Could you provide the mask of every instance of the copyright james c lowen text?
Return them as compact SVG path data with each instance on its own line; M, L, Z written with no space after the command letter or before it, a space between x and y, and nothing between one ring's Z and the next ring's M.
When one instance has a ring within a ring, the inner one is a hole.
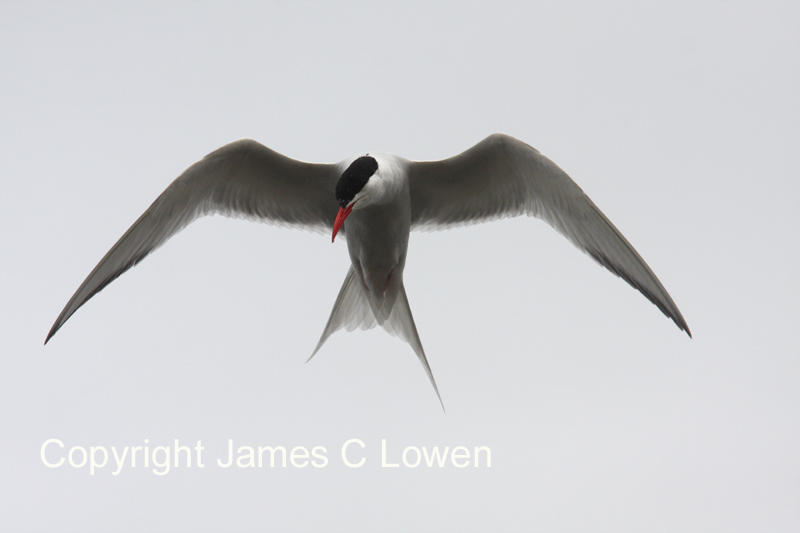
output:
M325 468L329 463L327 447L321 446L235 446L233 439L228 439L225 454L209 461L203 453L205 448L199 439L194 446L182 445L176 438L173 445L150 446L149 439L145 439L141 445L119 447L92 446L86 447L77 445L67 448L61 440L53 438L45 441L40 448L41 459L44 465L51 468L57 468L68 465L76 469L87 467L90 476L103 469L115 476L128 469L140 468L151 469L154 474L162 476L170 472L170 468L206 468L207 464L217 468L271 468L291 466L295 468ZM408 446L401 450L390 446L383 438L380 445L380 468L450 467L463 468L470 466L491 468L492 452L488 446L422 447ZM346 441L342 444L338 454L342 464L350 468L359 468L377 463L377 452L370 449L363 440L354 438Z

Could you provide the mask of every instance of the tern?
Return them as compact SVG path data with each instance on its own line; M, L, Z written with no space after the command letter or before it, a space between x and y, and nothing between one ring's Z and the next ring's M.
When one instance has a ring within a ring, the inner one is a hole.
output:
M419 162L384 153L366 153L335 164L306 163L284 156L248 138L230 143L204 157L175 179L98 263L65 306L46 337L45 344L85 302L197 218L215 213L332 233L332 242L341 231L346 238L351 264L323 332L311 356L317 353L330 335L339 330L369 329L378 325L412 345L441 403L441 398L416 328L402 280L411 229L441 229L525 214L542 219L605 268L636 288L691 338L690 330L680 311L657 277L627 240L570 177L554 163L528 144L504 134L493 134L459 155L444 160Z

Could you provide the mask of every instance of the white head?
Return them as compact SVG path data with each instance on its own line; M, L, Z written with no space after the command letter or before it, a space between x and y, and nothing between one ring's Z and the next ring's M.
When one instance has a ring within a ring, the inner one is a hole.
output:
M333 235L333 240L347 217L354 210L359 209L391 199L398 193L403 181L399 179L399 170L393 159L384 155L371 155L367 154L354 159L345 170L337 183L335 192L340 208L334 224Z

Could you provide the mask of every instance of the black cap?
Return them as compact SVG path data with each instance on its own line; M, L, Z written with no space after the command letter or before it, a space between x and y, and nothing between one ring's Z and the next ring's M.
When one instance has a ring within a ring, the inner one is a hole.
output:
M336 200L342 208L346 207L363 188L378 168L378 164L375 158L368 156L363 156L358 158L346 169L337 183L335 192Z

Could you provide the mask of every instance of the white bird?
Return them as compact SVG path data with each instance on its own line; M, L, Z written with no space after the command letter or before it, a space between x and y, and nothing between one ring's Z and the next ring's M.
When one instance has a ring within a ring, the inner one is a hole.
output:
M252 140L238 140L213 152L188 168L166 189L99 262L66 305L48 333L45 344L80 306L198 217L215 213L332 232L332 241L340 230L345 234L352 263L312 358L331 334L341 329L370 329L377 324L410 344L421 362L441 403L441 398L417 332L403 284L403 274L411 229L439 229L525 214L542 219L603 266L638 290L691 337L689 328L671 297L639 254L568 175L536 149L508 135L494 134L457 156L440 161L415 162L390 154L366 154L334 164L313 164L290 159Z

